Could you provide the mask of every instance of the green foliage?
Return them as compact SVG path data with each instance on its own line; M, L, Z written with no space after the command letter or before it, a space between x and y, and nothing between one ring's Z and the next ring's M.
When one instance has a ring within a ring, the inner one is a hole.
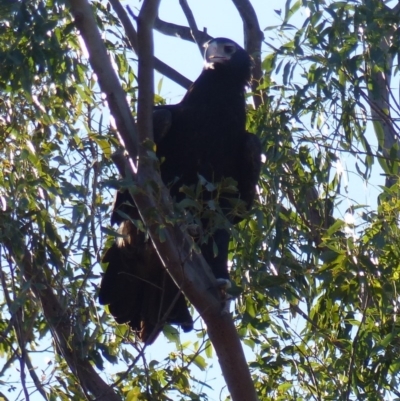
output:
M386 149L388 126L396 130L395 120L385 118L396 112L396 101L387 102L371 125L371 107L379 107L379 99L392 99L390 89L380 86L377 75L395 76L392 60L398 55L398 37L392 35L398 18L381 0L348 1L287 1L281 13L281 26L267 29L269 52L263 60L262 106L248 112L248 130L261 137L265 157L255 209L233 231L230 253L237 328L244 344L255 353L249 364L260 400L383 399L398 396L400 361L397 282L400 276L399 185L382 186L377 205L365 206L347 196L348 189L383 171L386 176L398 176L398 148ZM204 329L199 330L195 341L184 343L175 327L165 326L164 335L174 350L152 360L125 325L117 325L104 308L98 305L96 295L101 269L98 262L113 233L107 223L112 190L120 185L129 187L130 181L119 182L109 157L117 145L109 125L109 115L64 2L3 2L0 6L0 136L0 273L0 344L1 376L9 375L11 363L20 365L22 390L32 384L50 400L85 400L85 392L60 351L61 340L79 353L78 364L89 360L100 376L114 383L116 393L127 400L208 400L202 389L210 386L198 379L198 372L207 370L213 358L213 349ZM99 27L113 38L104 40L119 72L121 81L135 108L136 86L131 53L120 30L120 23L103 3L93 2ZM183 188L187 196L180 206L192 209L192 219L177 213L177 221L190 225L206 213L212 222L210 231L228 223L221 217L216 200L205 204L199 200L203 191L235 191L235 183L227 178L218 188L203 180L196 189ZM57 338L39 295L49 284L71 324L67 338ZM33 368L39 350L51 360L40 378ZM345 158L352 172L348 184L342 166ZM12 381L2 383L13 396L18 389ZM305 6L310 10L310 16L297 21ZM44 275L41 281L32 273L32 266ZM385 48L382 41L392 34L391 42ZM243 205L238 202L236 213L243 215ZM158 94L155 101L164 102Z

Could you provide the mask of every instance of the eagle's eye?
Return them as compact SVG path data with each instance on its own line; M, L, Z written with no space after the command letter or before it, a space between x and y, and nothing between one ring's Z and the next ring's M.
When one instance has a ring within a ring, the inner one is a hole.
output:
M234 53L236 49L235 50L235 46L231 45L224 45L224 52L227 54L232 54Z

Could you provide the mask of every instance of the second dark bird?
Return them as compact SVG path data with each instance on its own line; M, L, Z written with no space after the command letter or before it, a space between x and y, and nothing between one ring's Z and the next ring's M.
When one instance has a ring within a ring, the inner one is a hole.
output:
M197 188L200 179L204 183L212 183L202 193L202 200L205 204L216 196L218 184L229 177L236 181L236 191L232 190L232 186L219 186L218 209L231 225L241 221L240 204L249 211L254 199L261 161L261 148L258 137L245 131L246 111L245 92L251 78L252 60L246 51L233 41L225 38L215 38L205 45L204 70L191 86L179 104L155 107L153 115L154 133L162 180L170 189L171 196L179 203L186 197L182 188ZM163 267L154 248L144 232L138 230L134 224L119 214L119 210L134 220L141 219L129 192L118 192L111 219L112 224L119 224L119 232L122 236L106 251L102 261L109 264L102 280L99 296L100 304L109 304L109 309L118 323L128 323L137 333L140 339L147 343L153 342L166 323L180 325L184 331L190 331L194 325L183 294L177 295L180 291ZM228 259L229 231L220 224L215 225L215 219L204 216L199 219L201 230L198 240L201 251L217 279L229 280Z

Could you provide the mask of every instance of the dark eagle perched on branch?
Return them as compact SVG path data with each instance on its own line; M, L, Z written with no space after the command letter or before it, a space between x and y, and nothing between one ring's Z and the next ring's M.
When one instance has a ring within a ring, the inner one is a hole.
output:
M205 66L197 80L193 83L180 103L173 105L155 107L153 115L154 135L162 180L169 187L171 195L177 203L182 202L190 216L193 210L185 200L189 191L200 194L202 204L215 205L226 224L215 223L218 213L204 213L196 220L198 231L196 239L202 254L219 282L229 282L228 266L229 225L239 222L252 204L260 171L261 148L258 137L245 131L246 115L245 90L251 79L252 59L245 50L229 39L218 38L210 41L205 45ZM99 296L100 304L109 304L109 309L118 323L128 323L136 332L141 340L149 344L153 342L163 328L164 323L179 324L186 333L194 327L184 296L164 268L151 242L142 231L133 223L141 218L128 191L117 194L111 221L120 225L119 231L121 235L104 255L103 260L108 266L102 281Z

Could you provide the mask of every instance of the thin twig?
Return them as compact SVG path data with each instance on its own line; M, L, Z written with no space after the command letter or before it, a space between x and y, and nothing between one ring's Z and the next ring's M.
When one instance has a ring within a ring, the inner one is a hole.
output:
M90 202L90 209L91 213L90 220L91 230L91 234L89 237L93 243L94 254L98 257L100 250L97 243L96 228L95 222L96 212L96 201L98 193L97 192L99 172L98 153L97 149L95 148L94 141L89 140L89 147L91 155L92 162L91 167L93 171L92 184L92 188L91 190L92 194ZM91 131L92 129L91 107L88 104L88 126ZM88 249L90 249L89 244L88 245Z

